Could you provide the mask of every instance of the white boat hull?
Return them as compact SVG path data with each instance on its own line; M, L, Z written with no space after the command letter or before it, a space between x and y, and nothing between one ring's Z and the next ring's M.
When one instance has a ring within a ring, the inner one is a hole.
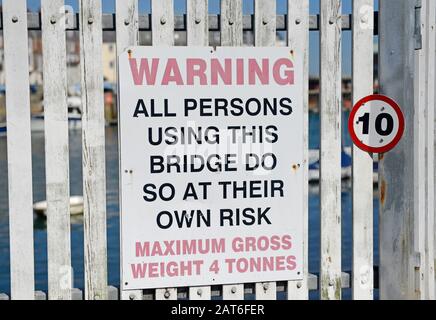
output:
M318 183L320 178L320 174L319 170L309 170L309 182L312 183ZM351 178L351 174L352 172L351 167L344 167L346 168L341 168L341 178L344 180L349 179Z
M70 197L70 215L73 216L82 215L83 213L83 197L81 196L74 196ZM33 205L33 209L35 213L41 216L46 217L47 213L47 201L41 201L39 202L38 202Z
M319 183L320 175L319 170L317 169L313 169L309 170L309 182L312 183ZM320 151L317 149L312 149L310 150L309 151L309 162L310 164L315 163L319 161L319 155ZM345 167L341 168L341 176L343 180L346 180L351 179L352 174L352 170L351 166L347 166L349 167ZM345 146L344 151L347 155L352 156L352 147L346 147ZM373 183L376 184L378 183L378 172L374 172L373 175ZM374 153L373 158L375 163L379 162L378 161L378 155Z

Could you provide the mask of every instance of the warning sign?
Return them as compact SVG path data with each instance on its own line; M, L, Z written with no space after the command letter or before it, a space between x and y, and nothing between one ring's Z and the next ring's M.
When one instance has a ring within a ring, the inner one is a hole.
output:
M242 48L132 47L119 56L120 188L122 290L301 279L303 267L303 134L303 63L301 57L286 48Z

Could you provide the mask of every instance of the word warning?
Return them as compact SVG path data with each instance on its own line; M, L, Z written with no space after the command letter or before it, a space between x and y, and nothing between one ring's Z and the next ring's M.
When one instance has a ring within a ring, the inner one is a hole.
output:
M288 48L251 48L131 47L119 56L119 102L121 250L121 273L123 290L302 279L303 266L303 175L304 171L303 152L303 60Z

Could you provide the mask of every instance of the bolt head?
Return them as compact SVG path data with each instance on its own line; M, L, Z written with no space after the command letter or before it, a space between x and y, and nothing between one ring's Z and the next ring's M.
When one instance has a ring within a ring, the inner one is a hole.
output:
M93 24L94 20L93 17L89 17L88 20L88 24Z
M230 24L228 25L233 25L234 23L235 22L231 19L229 19L228 23Z
M18 17L17 16L13 16L12 18L12 22L14 23L18 22Z
M197 295L200 296L202 295L202 289L198 289L197 291Z
M169 293L171 292L167 291L164 293L164 296L167 300L169 298L171 294Z
M237 290L236 287L232 287L231 289L231 293L234 294L238 291Z
M329 24L332 25L335 23L335 20L332 16L329 20Z
M124 23L127 27L130 23L130 22L128 18L127 17L124 21Z
M268 21L265 17L262 21L263 26L264 25L267 25L268 23Z
M129 295L129 300L135 300L136 297L135 294L133 294L133 293Z
M268 283L264 283L263 286L263 288L266 292L269 288L269 284Z
M302 287L302 283L300 282L298 282L296 286L297 286L298 290L299 289Z
M201 19L200 18L196 18L195 20L195 24L200 24L201 23Z
M161 17L160 22L162 25L166 24L166 22L167 22L165 17Z
M295 21L295 25L296 23L297 25L301 24L301 19L297 18Z
M55 24L56 22L56 17L55 16L51 16L50 21L51 24Z

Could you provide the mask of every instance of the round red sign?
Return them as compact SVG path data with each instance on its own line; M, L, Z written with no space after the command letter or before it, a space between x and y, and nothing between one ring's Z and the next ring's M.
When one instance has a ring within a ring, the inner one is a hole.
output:
M357 102L351 112L348 123L349 132L352 140L356 146L364 151L374 153L384 153L394 148L400 140L404 132L405 126L404 116L399 106L395 101L388 97L383 95L374 94L366 97Z

